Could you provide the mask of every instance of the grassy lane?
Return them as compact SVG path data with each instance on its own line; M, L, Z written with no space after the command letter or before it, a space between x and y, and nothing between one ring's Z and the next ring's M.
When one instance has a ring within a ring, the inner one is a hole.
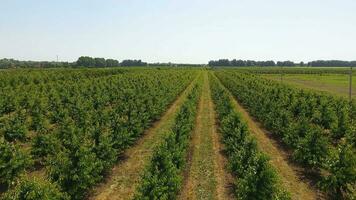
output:
M244 119L247 123L250 131L257 140L258 147L265 153L270 156L270 162L277 171L280 177L281 182L286 190L290 192L292 199L301 200L323 199L322 194L317 191L317 190L308 179L303 178L302 168L296 166L289 162L289 155L279 144L279 143L272 138L270 133L264 129L260 123L256 122L242 106L236 101L230 93L233 104L236 110L242 115Z
M225 169L225 165L226 161L221 152L222 149L216 129L215 122L215 114L210 92L208 77L208 72L204 71L204 78L203 89L198 109L196 125L195 130L192 136L190 157L187 168L185 184L184 185L178 199L202 199L206 200L213 199L231 199L229 183L230 178Z
M139 139L136 145L129 149L124 154L124 159L113 168L111 173L105 182L105 183L99 185L92 193L90 199L101 200L132 199L137 186L140 181L140 176L147 162L149 161L152 154L152 150L161 142L165 135L173 124L176 113L184 101L194 85L199 78L195 79L170 107L158 122L154 123L152 127L146 131L143 137Z

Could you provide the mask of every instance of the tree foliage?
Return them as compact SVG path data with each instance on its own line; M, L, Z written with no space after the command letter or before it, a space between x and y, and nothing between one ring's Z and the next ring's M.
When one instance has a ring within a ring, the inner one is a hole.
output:
M330 156L327 162L326 167L330 174L324 177L320 183L321 188L325 191L334 199L353 198L348 195L352 195L355 186L356 178L356 153L355 148L350 145L345 143L339 145L337 151L333 152L332 156Z
M130 69L130 73L122 69L61 69L57 70L15 70L7 71L0 75L0 111L0 134L1 140L0 151L0 179L3 185L7 185L11 188L25 169L36 169L40 167L45 167L49 174L49 180L58 184L60 190L68 194L71 199L82 199L93 185L97 184L119 158L121 153L136 141L144 132L167 108L194 78L197 72L190 70L162 70L158 73L154 70L142 70ZM30 163L31 157L37 162Z
M178 192L181 187L183 178L182 176L182 172L184 168L186 155L189 144L189 137L194 125L198 100L201 91L199 86L195 86L183 104L174 121L174 124L163 143L155 149L150 162L146 168L141 180L142 182L139 187L135 196L135 199L139 200L150 199L175 199Z
M0 138L0 184L4 184L8 186L14 183L15 179L23 172L24 172L25 168L29 166L31 161L29 155L20 150L18 146L13 144L6 141L2 138Z
M10 190L6 192L2 198L4 200L49 200L47 199L56 200L69 200L69 196L64 193L60 191L59 187L56 184L42 179L34 178L23 177L16 183L15 187Z
M355 168L354 159L350 152L355 151L355 117L352 111L355 106L354 102L349 102L345 99L287 86L278 82L270 81L248 73L242 73L235 71L220 70L215 72L220 80L244 106L248 108L250 113L260 121L264 126L278 137L292 150L294 159L301 164L304 165L315 172L324 171L322 179L317 181L323 182L323 187L331 190L331 193L337 193L340 197L345 197L351 193L346 187L355 187L355 184L348 181L356 179L355 175L341 165L350 165L346 168ZM347 147L351 148L350 151L342 151L344 157L338 165L336 160L343 158L334 155L335 149L345 142ZM347 164L343 160L351 160Z
M289 193L284 190L279 182L277 174L274 168L269 163L269 158L264 154L259 151L255 139L251 137L246 124L240 115L234 111L231 101L227 93L219 84L218 80L214 77L210 75L211 81L212 95L216 108L220 125L220 131L223 137L223 141L228 158L229 168L236 178L234 191L237 198L240 199L258 199L262 200L269 199L290 199Z
M143 62L140 60L123 60L120 64L120 66L145 66L148 64L144 62Z
M308 62L306 65L304 62L296 63L292 61L279 61L275 62L270 60L271 61L260 61L235 59L231 60L225 59L221 59L217 60L213 60L209 61L208 65L211 66L240 67L261 66L261 67L274 66L282 66L291 67L298 66L323 67L355 67L356 65L356 61L352 61L330 60L319 60Z
M240 67L257 66L274 66L277 64L273 61L262 61L244 60L238 60L234 59L230 61L231 60L225 59L220 59L215 61L213 60L209 61L208 65L211 66L221 66L230 67L228 66L235 67Z

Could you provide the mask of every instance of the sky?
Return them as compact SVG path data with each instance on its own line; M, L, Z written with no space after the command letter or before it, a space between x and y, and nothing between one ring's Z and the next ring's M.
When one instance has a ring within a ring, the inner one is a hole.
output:
M57 54L60 61L74 61L80 56L85 55L95 57L113 58L118 60L129 59L139 59L150 62L205 63L213 59L226 58L231 59L276 60L308 61L322 59L356 60L356 0L214 0L0 0L0 58L12 58L22 60L42 60L55 61Z

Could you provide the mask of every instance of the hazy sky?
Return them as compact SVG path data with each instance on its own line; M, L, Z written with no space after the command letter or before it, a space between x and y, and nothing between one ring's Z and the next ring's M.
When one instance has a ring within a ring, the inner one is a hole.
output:
M269 59L280 60L306 61L320 59L333 59L356 60L356 0L197 0L55 0L0 0L0 58L12 58L24 60L55 60L57 54L60 60L67 61L74 61L81 55L119 59L140 59L151 62L164 62L207 63L210 59L227 58L233 58L263 60Z

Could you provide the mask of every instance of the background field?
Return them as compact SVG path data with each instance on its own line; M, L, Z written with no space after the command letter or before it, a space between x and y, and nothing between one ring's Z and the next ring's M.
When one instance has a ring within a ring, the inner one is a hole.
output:
M324 91L341 96L348 97L349 93L349 75L343 74L284 74L282 80L286 83L300 87L313 89L317 90ZM269 78L275 80L281 80L281 74L263 74L262 77ZM352 98L356 98L356 75L353 73L352 84L353 89L352 94Z

